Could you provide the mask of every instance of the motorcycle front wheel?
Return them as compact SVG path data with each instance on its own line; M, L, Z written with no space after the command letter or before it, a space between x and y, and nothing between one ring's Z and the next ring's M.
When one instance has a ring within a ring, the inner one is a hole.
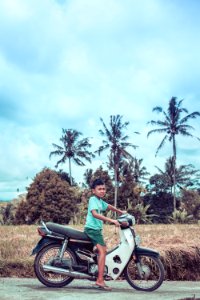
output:
M57 274L52 272L48 272L43 270L43 265L52 265L53 260L57 257L58 257L61 246L60 244L51 244L46 246L39 252L35 258L34 265L34 270L36 275L40 282L49 287L62 287L70 283L75 278L72 278L66 275L62 274ZM66 249L63 259L68 260L70 265L76 262L73 252L68 249Z
M134 259L131 259L127 265L124 271L124 274L127 281L133 288L137 290L150 292L156 290L162 283L164 281L165 273L163 265L160 259L149 255L138 255L137 260L137 264Z

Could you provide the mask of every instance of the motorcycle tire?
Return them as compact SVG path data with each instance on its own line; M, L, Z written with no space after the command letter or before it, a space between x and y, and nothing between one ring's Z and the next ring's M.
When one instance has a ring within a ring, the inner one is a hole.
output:
M36 255L34 263L34 270L37 277L41 283L48 287L53 287L57 288L65 286L72 282L74 278L70 277L66 275L53 273L54 272L48 272L44 271L42 266L45 264L50 264L51 266L51 261L57 256L59 251L61 247L61 244L54 243L46 246ZM71 250L67 248L64 254L64 258L67 259L71 260L72 264L76 263L75 255L74 254Z
M147 255L138 255L137 257L137 261L139 261L140 271L134 259L131 259L127 265L124 271L124 274L125 278L130 285L135 289L141 291L145 291L150 292L155 290L160 287L160 286L164 280L165 276L165 271L162 263L160 259L150 255L146 254Z

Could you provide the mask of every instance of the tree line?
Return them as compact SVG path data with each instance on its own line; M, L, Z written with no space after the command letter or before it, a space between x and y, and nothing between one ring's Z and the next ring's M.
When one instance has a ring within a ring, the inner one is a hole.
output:
M200 112L195 111L189 114L187 109L182 107L183 100L178 101L176 97L172 97L169 102L167 111L163 110L163 108L159 106L153 108L154 112L162 113L163 117L161 120L152 120L147 123L159 127L149 131L147 137L153 134L158 133L164 135L161 142L156 151L156 156L167 140L172 144L172 155L168 161L171 165L171 185L173 188L173 203L174 211L176 208L176 187L178 183L178 176L181 172L177 173L176 163L177 159L177 143L176 138L179 134L185 137L194 137L200 140L199 138L192 135L190 131L195 128L188 124L189 120L194 119L200 116ZM109 150L108 164L107 162L108 169L113 170L115 187L114 205L117 206L118 190L120 178L127 168L127 164L130 165L135 162L135 164L140 163L131 154L129 150L130 148L134 148L138 147L129 142L129 136L124 133L130 123L122 121L123 116L117 115L115 116L111 115L109 125L106 125L103 119L100 119L103 127L99 132L103 139L102 144L95 152L101 155L102 151ZM50 157L54 155L61 156L61 159L57 162L56 167L60 164L65 163L68 158L69 164L69 174L72 185L71 162L72 159L77 164L81 166L85 165L83 161L84 159L90 162L93 157L94 159L94 153L88 150L91 146L88 138L78 140L81 134L80 132L70 129L67 130L63 129L63 135L60 140L63 145L52 144L57 150L50 152ZM135 166L134 170L135 174L139 171ZM139 180L139 175L137 180L135 175L135 181ZM147 172L143 167L143 172ZM181 165L182 170L183 172L183 167Z
M135 214L139 223L158 222L168 223L174 221L197 221L200 216L200 173L192 164L177 166L177 144L176 137L180 135L200 139L189 132L194 128L188 124L189 120L194 119L200 116L199 112L188 113L187 109L182 107L183 100L178 101L176 97L171 97L167 112L160 107L153 108L154 112L162 113L162 118L158 120L150 120L149 124L156 127L148 132L147 137L155 133L163 134L161 142L156 150L156 156L167 140L172 144L172 155L167 158L164 170L157 167L157 173L151 177L143 163L143 159L138 159L131 154L131 149L138 147L131 143L129 137L126 133L129 122L123 121L123 115L111 115L109 124L106 124L102 118L100 120L103 128L98 131L102 138L102 145L92 153L89 138L82 138L82 133L74 129L62 129L62 135L60 139L60 144L52 144L55 150L50 153L49 157L55 156L59 157L55 167L57 168L68 161L68 173L62 170L56 171L45 168L37 174L32 183L28 188L27 197L13 208L12 204L2 210L0 222L5 223L8 218L12 224L30 224L39 222L40 218L57 222L64 223L81 221L86 213L87 199L90 194L90 183L95 178L100 177L105 180L107 187L107 202L126 209ZM84 174L84 181L82 187L78 185L72 175L72 161L79 166L85 166L85 160L91 163L96 154L100 156L105 151L109 152L106 171L101 165L97 170L87 169Z

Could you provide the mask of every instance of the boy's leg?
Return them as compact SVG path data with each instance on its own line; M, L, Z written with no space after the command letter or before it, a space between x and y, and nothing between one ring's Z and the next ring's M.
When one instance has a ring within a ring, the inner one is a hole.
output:
M103 286L105 285L104 280L104 276L103 278L105 265L106 250L106 246L103 246L99 244L96 245L96 246L98 250L98 277L96 283L97 284Z

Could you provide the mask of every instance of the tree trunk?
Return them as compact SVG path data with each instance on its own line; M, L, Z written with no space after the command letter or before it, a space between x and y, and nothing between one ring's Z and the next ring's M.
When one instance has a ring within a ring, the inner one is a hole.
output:
M70 183L72 187L73 182L72 181L71 168L71 159L69 157L69 169Z
M118 193L118 182L117 173L117 169L115 166L114 173L115 185L115 189L114 202L114 206L117 207L117 203Z
M175 137L173 134L173 206L175 212L176 209L176 150Z

